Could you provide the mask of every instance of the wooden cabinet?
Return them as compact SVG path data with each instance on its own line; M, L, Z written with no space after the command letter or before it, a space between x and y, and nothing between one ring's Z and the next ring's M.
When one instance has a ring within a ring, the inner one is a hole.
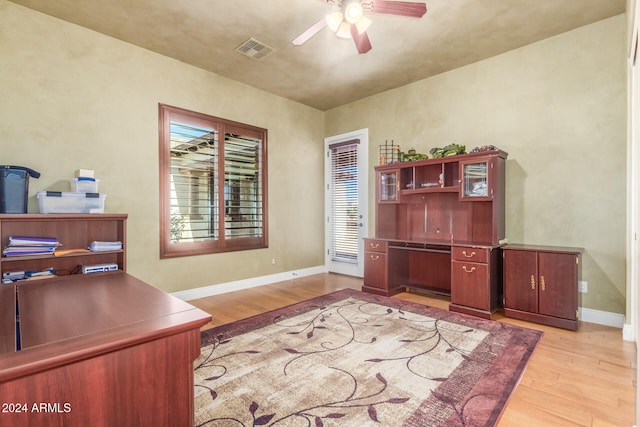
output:
M376 206L375 239L365 240L364 291L388 295L410 288L441 294L451 295L451 309L488 318L502 302L499 248L505 236L505 162L508 154L497 149L483 152L408 162L393 163L376 167ZM376 244L386 249L378 252L370 244ZM465 253L475 255L466 258Z
M399 187L400 183L398 175L399 175L399 171L395 169L378 172L376 175L377 179L377 199L378 203L393 203L398 201L399 193Z
M578 330L578 281L580 277L580 266L581 248L565 248L544 246L510 245L503 248L505 308L505 316L573 330Z
M61 252L73 249L81 249L86 250L93 241L122 241L122 249L113 251L72 253L60 256L48 255L0 257L0 269L2 273L9 271L22 271L33 270L38 271L48 268L53 267L57 275L68 275L78 270L78 266L111 263L118 264L118 270L126 271L126 214L20 214L16 215L2 214L0 218L0 241L4 248L8 244L10 236L49 237L57 238L62 245L57 251Z
M498 149L484 152L385 165L376 167L376 238L394 239L442 244L463 242L496 246L505 236L505 162L508 154Z
M460 161L460 182L461 188L459 194L460 200L491 200L495 192L494 185L498 178L494 175L497 171L494 158L490 157L482 157L471 160Z
M451 276L451 299L450 310L474 315L490 319L492 313L499 307L502 299L502 291L499 260L499 248L493 247L455 246L452 249Z
M364 239L364 257L364 283L363 288L370 292L387 295L389 290L388 279L387 246L387 242L383 240L371 239Z
M14 284L2 284L0 287L0 354L6 352L10 352L15 350L17 343L15 325L16 327L16 292Z

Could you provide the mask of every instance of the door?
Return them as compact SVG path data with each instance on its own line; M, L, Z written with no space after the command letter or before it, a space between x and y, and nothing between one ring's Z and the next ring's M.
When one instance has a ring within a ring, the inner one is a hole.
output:
M575 304L577 292L577 267L576 256L572 254L565 254L540 252L538 256L539 262L539 313L545 315L563 318L573 320L577 318L576 312L577 308Z
M325 233L326 239L326 264L328 271L352 276L363 277L364 267L363 268L364 250L363 239L366 235L367 226L368 164L368 128L331 137L325 139L325 187L326 191L325 202L326 229Z
M537 252L533 251L517 250L504 250L504 285L505 307L517 310L538 313L538 261Z

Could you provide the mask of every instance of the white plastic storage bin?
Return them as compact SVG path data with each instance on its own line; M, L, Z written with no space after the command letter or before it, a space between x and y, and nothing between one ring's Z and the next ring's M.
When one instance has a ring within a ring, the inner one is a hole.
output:
M98 193L98 189L99 179L92 179L74 178L72 182L72 187L74 192L89 193Z
M45 192L38 192L37 197L39 201L39 205L40 213L104 213L104 202L107 194L89 193L63 192L56 192L49 191Z

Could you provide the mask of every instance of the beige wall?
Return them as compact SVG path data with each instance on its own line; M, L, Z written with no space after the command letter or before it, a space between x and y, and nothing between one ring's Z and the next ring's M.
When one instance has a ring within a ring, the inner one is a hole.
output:
M106 212L128 212L128 271L165 290L174 291L323 265L323 137L369 127L371 166L377 161L377 146L387 138L422 152L453 142L473 146L493 143L510 153L507 168L507 237L514 242L584 247L583 279L589 282L589 293L582 298L584 307L625 313L625 88L625 17L617 16L529 46L324 113L7 2L0 0L0 118L0 163L30 166L43 174L30 185L30 212L37 212L36 191L69 189L67 181L78 167L93 169L101 180L100 191L107 194ZM268 249L160 261L158 255L158 103L165 103L269 129L269 199L270 245ZM371 185L370 224L374 224L373 189Z
M581 305L589 308L625 314L626 130L625 16L615 17L458 69L326 112L326 136L365 127L369 128L371 166L376 165L378 145L392 139L405 150L413 148L426 154L430 148L455 143L466 145L467 149L491 143L510 153L507 163L507 209L506 232L509 242L584 247L582 278L588 282L589 292L583 296ZM370 198L370 235L374 234L374 188L372 184Z
M105 210L110 213L128 212L128 271L164 290L175 291L316 266L324 264L323 201L320 190L323 184L323 112L287 100L25 8L0 0L0 163L27 166L41 172L41 178L31 180L29 213L39 212L35 192L49 190L70 191L68 181L78 168L94 169L100 181L99 191L107 194ZM269 131L268 149L270 245L267 249L159 261L158 103L165 103L265 128ZM247 58L247 66L255 65L254 59Z

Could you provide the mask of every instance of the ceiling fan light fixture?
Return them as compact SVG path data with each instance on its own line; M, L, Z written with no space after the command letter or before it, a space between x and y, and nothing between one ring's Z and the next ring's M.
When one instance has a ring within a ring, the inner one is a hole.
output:
M362 18L364 13L363 8L359 1L353 1L346 6L345 11L345 20L350 24L354 24L358 22Z
M327 25L333 32L337 32L340 26L343 21L343 13L338 11L330 14L326 15L326 21Z
M340 24L340 25L336 33L337 36L341 38L350 39L351 37L351 26L348 22L344 21Z
M372 21L366 17L363 16L359 21L355 23L358 33L358 34L362 35L365 31L366 32L370 25L371 25Z

